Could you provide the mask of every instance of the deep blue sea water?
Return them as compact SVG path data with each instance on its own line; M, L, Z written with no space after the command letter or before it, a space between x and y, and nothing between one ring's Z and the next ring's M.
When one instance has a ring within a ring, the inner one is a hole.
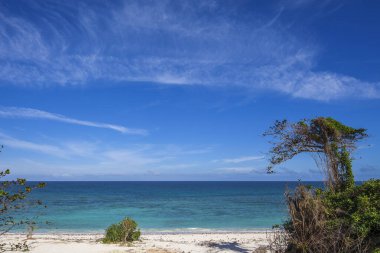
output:
M286 217L286 207L284 203L284 192L286 187L294 188L299 182L48 182L46 188L34 192L32 197L40 199L47 205L47 209L32 209L28 211L31 216L38 215L39 224L36 232L103 232L105 228L127 216L131 217L137 221L142 230L180 230L205 229L228 230L251 230L268 228L283 221ZM314 182L309 184L321 186L321 183ZM46 220L50 224L43 224Z

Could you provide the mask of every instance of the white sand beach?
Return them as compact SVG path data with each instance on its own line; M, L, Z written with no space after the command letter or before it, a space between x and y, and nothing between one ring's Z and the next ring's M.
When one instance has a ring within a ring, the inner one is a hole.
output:
M101 234L39 234L33 235L32 239L27 240L31 252L36 253L79 253L83 252L100 253L113 253L130 252L138 253L142 252L153 253L172 253L203 252L207 253L220 252L241 252L239 253L252 252L263 253L268 243L268 237L270 232L221 232L199 233L167 233L143 234L140 241L134 243L129 245L104 244L99 241L103 235ZM7 242L19 242L26 239L26 235L20 234L11 234L4 237Z

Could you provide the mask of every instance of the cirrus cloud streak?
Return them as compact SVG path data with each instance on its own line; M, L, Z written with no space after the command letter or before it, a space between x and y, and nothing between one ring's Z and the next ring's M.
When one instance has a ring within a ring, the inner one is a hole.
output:
M128 128L123 126L105 123L102 123L90 121L76 119L64 116L65 115L57 114L32 108L14 107L0 107L0 117L17 118L43 119L44 119L77 125L108 129L116 131L122 133L136 135L146 135L149 133L143 129L138 129Z

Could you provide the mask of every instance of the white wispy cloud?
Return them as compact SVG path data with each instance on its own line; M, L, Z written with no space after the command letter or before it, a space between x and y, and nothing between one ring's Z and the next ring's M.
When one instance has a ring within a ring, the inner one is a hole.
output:
M12 160L8 161L7 156L2 157L2 164L13 168L19 172L30 173L30 167L37 173L49 175L53 170L61 175L65 174L76 175L94 175L117 174L121 175L168 172L169 171L179 172L200 167L204 169L204 163L198 164L194 162L194 157L199 158L202 153L198 152L194 153L194 149L188 149L184 147L174 147L174 145L157 144L155 145L147 144L115 146L110 146L103 142L99 141L76 140L74 141L40 138L37 141L33 138L18 138L2 132L0 132L0 144L3 144L6 151L26 151L21 159Z
M214 162L233 163L239 163L251 161L263 160L266 157L264 156L242 156L244 157L230 158L228 159L214 160Z
M99 161L99 147L98 143L94 142L82 141L62 141L50 143L45 143L40 141L36 142L36 141L22 139L0 132L0 144L5 146L6 150L9 147L14 149L21 150L31 151L35 153L40 154L47 155L53 157L68 160L66 159L79 158L83 159L90 158L94 161Z
M251 18L245 24L236 17L234 8L214 1L203 1L198 4L187 2L159 1L147 3L143 1L125 1L120 4L115 2L67 3L61 8L55 8L62 3L55 1L50 5L26 0L22 7L30 13L37 12L42 14L32 19L9 10L5 5L0 3L0 81L14 85L35 86L61 85L67 86L88 84L97 80L106 80L112 82L150 82L168 85L193 85L237 87L241 89L255 90L271 90L299 98L325 101L350 97L359 98L380 98L380 82L367 82L351 76L327 71L318 71L314 68L318 62L318 46L305 41L299 34L294 34L280 23L281 9L266 19L256 13L252 13ZM319 1L295 1L294 6L313 3ZM74 17L71 13L78 13Z
M223 174L243 174L260 173L265 174L265 170L264 169L260 169L262 170L252 167L226 167L224 168L218 168L214 170L215 172Z
M32 151L59 157L65 157L67 154L67 150L61 148L53 145L45 144L41 144L15 138L0 132L0 143L6 147L8 146L13 148Z
M149 157L145 155L145 152L141 152L140 150L122 149L117 149L115 150L106 151L104 154L105 157L108 158L108 161L116 162L122 164L125 166L132 164L135 166L139 165L137 166L152 164L156 164L167 159L166 157L161 157L151 156Z
M109 129L123 133L137 135L146 135L149 133L143 129L138 129L128 128L123 126L105 123L102 123L90 121L76 119L64 116L64 115L52 113L45 111L40 110L31 108L15 107L0 107L0 117L19 118L44 119L55 121L63 122L71 124L86 126L100 128Z

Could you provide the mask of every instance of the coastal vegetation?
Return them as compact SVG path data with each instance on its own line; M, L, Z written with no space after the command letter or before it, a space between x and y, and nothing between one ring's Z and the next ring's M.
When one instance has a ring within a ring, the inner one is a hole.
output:
M132 242L138 240L139 240L141 233L139 229L137 228L138 224L132 219L128 217L118 223L110 225L106 230L105 238L103 238L103 243L125 243Z
M8 169L0 171L0 238L13 229L18 226L26 226L31 231L35 225L35 221L29 218L25 215L26 209L44 205L40 200L31 200L29 197L33 190L45 187L45 183L29 184L25 178L18 178L14 180L4 180L5 177L10 175L11 171ZM23 250L24 251L28 249L28 245L24 242L18 243L7 243L2 240L0 242L0 252L16 250ZM15 218L18 217L26 217L24 218Z
M296 253L317 252L380 252L380 180L373 179L356 186L352 169L352 154L356 147L356 143L367 136L366 130L362 128L357 129L347 126L332 118L319 117L312 119L307 119L294 123L290 123L286 120L276 122L264 135L273 137L270 161L267 172L274 173L273 167L286 161L301 153L312 153L318 166L325 173L325 188L322 189L300 184L293 192L289 191L285 193L290 218L280 226L282 232L276 233L271 243L272 250L276 252L292 252Z

